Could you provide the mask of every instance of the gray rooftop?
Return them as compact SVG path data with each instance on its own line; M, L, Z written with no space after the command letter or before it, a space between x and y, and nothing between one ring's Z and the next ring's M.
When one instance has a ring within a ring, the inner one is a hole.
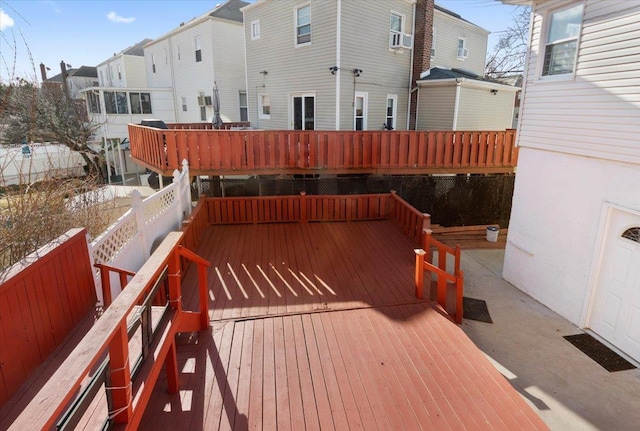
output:
M244 1L238 0L230 0L219 6L209 14L210 16L233 21L243 22L243 13L239 10L250 3Z

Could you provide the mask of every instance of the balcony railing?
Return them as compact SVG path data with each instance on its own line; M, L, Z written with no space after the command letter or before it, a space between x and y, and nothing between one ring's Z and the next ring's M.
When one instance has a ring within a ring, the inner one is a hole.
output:
M179 167L182 160L187 159L193 175L256 175L308 173L330 173L334 174L363 173L396 174L460 173L505 173L514 171L517 161L518 150L515 146L515 130L497 131L329 131L267 130L219 130L195 129L194 125L171 125L169 130L129 124L129 131L132 156L136 161L157 172L168 175Z

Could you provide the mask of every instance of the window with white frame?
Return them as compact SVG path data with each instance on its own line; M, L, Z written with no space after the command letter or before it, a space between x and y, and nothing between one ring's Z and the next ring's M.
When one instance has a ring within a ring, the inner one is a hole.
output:
M387 95L386 106L386 117L385 128L389 130L396 130L397 106L398 95Z
M129 114L129 110L127 100L127 92L104 92L105 105L105 109L107 114Z
M354 108L354 130L367 130L367 115L368 93L357 92L355 93Z
M197 100L198 102L200 114L200 120L202 121L206 121L206 109L204 92L200 91L198 94Z
M129 95L131 107L131 114L152 114L151 102L150 93L146 93L131 92Z
M251 40L255 40L260 38L260 20L256 20L251 22Z
M195 61L197 62L201 62L202 60L201 44L201 40L200 37L195 37L194 39L195 53Z
M460 60L466 59L468 56L468 50L466 46L466 38L462 37L459 37L458 41L457 50L457 59Z
M578 43L578 38L580 33L583 10L583 5L579 4L571 7L553 12L549 16L547 28L546 41L544 49L544 57L542 69L542 76L558 75L565 74L571 74L575 71Z
M177 45L177 59L180 60L181 58L180 45Z
M295 10L296 28L296 45L302 45L307 44L311 42L311 9L309 3L307 5L300 7Z
M90 91L85 94L87 94L87 98L88 110L90 113L101 113L100 101L100 97L99 94L93 91Z
M270 99L270 95L268 94L259 94L259 117L262 119L269 119L270 117L270 105L271 107Z
M122 77L121 66L119 63L117 66L118 79L121 80L122 80Z
M247 92L245 91L239 91L239 99L240 117L240 121L248 121L248 105Z
M188 108L187 102L187 98L185 97L181 97L181 101L182 109L183 112L187 112Z
M390 17L390 47L397 47L401 46L403 36L405 19L404 15L395 12L391 12Z
M433 28L432 26L432 43L430 53L430 58L432 61L435 57L436 53L436 28Z
M155 54L153 54L151 55L152 69L152 73L156 74L156 67Z

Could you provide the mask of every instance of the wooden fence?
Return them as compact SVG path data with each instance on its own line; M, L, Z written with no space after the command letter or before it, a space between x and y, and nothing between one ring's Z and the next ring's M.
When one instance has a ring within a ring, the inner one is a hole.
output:
M255 197L204 198L208 209L209 223L214 224L246 224L300 222L354 221L392 219L397 223L405 234L420 244L422 231L430 227L430 215L421 213L393 192L389 194L343 195L307 195L303 192L299 195Z
M87 235L85 229L72 229L7 270L4 274L0 275L0 408L4 405L30 375L63 341L76 326L95 307L97 299L87 242Z
M385 174L454 173L488 173L513 172L517 162L518 149L515 145L515 130L497 131L309 131L287 130L214 130L182 128L171 124L172 129L159 129L129 124L132 157L149 168L167 175L177 168L183 159L187 159L193 175L209 175L307 173L376 173Z

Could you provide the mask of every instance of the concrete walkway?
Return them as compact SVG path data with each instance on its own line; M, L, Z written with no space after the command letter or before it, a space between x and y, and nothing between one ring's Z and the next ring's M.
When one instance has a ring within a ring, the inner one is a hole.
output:
M470 250L463 252L462 268L465 273L465 296L485 300L494 323L490 324L465 319L461 327L528 402L552 430L640 430L640 371L636 369L610 373L561 337L583 332L578 328L501 278L504 250Z

